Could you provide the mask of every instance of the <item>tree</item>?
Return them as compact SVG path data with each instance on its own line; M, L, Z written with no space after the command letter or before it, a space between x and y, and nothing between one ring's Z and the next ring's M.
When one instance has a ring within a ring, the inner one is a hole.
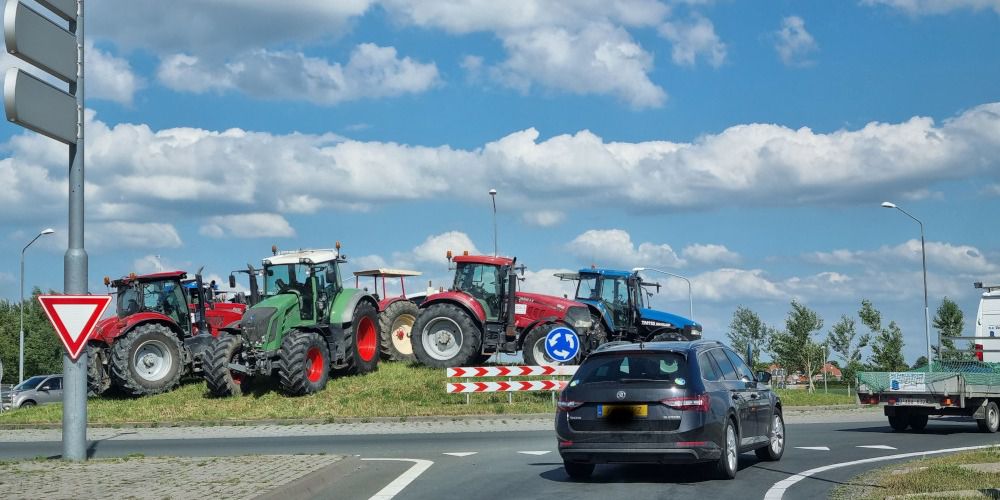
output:
M840 321L834 325L827 338L832 351L844 360L844 364L841 368L844 380L853 381L857 373L861 368L862 349L868 345L871 339L871 334L864 334L854 342L857 335L854 319L842 314Z
M939 333L939 347L938 358L943 361L957 361L969 358L965 354L957 350L954 343L953 337L960 337L964 326L964 316L962 311L956 303L947 297L945 297L938 309L932 323L934 327Z
M927 360L926 356L920 356L920 358L919 356L913 365L912 365L911 369L915 369L923 367L927 365Z
M62 356L64 351L61 342L51 326L37 298L41 291L35 287L31 297L24 300L25 360L24 368L25 378L36 375L62 372ZM3 384L17 383L18 376L19 326L20 311L17 303L4 300L0 302L0 359L3 365Z
M752 359L746 361L753 367L759 359L762 348L768 344L774 329L763 322L757 313L744 306L739 306L734 313L730 325L728 336L732 348L742 356L747 352L748 346L752 348Z
M902 331L894 321L891 321L887 328L883 328L872 344L872 352L871 363L880 370L885 371L900 371L908 369L908 365L905 362L902 352L904 344Z
M825 355L824 348L813 340L812 334L822 329L823 321L816 312L794 300L790 303L792 308L786 319L785 331L775 332L772 336L771 349L780 364L788 370L801 370L807 377L810 391L814 390L812 376L819 372L822 368Z

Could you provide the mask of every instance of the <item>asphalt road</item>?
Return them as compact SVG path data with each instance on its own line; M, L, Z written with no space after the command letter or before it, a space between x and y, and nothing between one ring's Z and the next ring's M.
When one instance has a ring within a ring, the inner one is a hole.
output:
M250 454L326 453L350 456L327 474L325 482L307 496L333 498L369 498L409 469L417 462L369 460L381 458L426 460L434 463L394 496L398 499L480 498L485 499L572 498L576 499L641 498L762 498L774 485L798 473L821 466L906 453L1000 443L1000 434L981 434L973 421L932 420L923 433L893 433L883 421L797 424L787 424L787 449L781 462L759 462L752 453L741 455L740 472L733 482L706 478L696 468L677 466L598 466L591 481L574 483L564 474L552 431L496 432L470 432L446 434L418 434L191 439L108 439L91 443L92 456L107 457L139 453L146 455L207 456ZM790 485L783 498L825 498L833 488L866 469L881 466L891 462L877 461L823 471ZM58 456L62 448L60 442L0 442L0 459Z

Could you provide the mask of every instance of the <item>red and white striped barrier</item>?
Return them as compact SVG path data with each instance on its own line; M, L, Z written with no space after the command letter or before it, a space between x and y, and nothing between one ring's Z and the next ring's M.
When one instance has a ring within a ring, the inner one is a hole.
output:
M478 367L463 367L447 368L446 373L448 378L471 378L490 377L513 376L569 376L575 374L579 365L559 365L557 366L500 366Z
M545 391L555 391L563 389L568 382L559 380L543 380L539 381L486 382L448 383L446 387L447 393L474 393L497 392Z

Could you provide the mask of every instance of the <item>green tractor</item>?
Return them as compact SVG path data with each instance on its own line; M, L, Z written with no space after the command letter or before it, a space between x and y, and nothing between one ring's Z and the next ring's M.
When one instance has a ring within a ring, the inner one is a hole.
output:
M305 250L281 252L272 246L272 256L264 259L261 274L263 278L260 300L244 313L238 327L223 330L203 356L203 372L210 392L217 396L237 396L246 392L252 379L257 376L276 377L283 391L290 395L302 395L322 391L331 375L363 374L376 370L379 357L378 306L375 297L361 290L343 287L339 266L347 258L341 256L339 241L335 250ZM257 291L256 274L250 274L251 288Z

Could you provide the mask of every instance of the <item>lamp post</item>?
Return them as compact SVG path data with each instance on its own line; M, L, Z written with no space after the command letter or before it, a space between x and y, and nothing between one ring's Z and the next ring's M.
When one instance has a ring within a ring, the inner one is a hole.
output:
M496 208L495 197L497 193L497 189L490 189L489 192L492 200L493 212L493 231L494 253L494 257L498 256L497 235Z
M20 321L19 344L19 383L23 382L24 378L24 325L23 312L24 300L23 296L24 280L24 256L27 249L39 238L44 235L49 235L55 233L52 228L46 228L37 234L28 244L24 246L21 252L20 263L20 301L19 305Z
M923 273L924 303L925 315L925 335L926 345L927 367L928 372L932 372L931 342L929 330L929 313L927 283L927 274L925 245L924 226L922 222L892 202L885 201L881 205L882 208L894 209L898 210L918 223L921 235L921 246Z
M689 295L689 319L694 321L693 310L693 298L691 281L687 277L658 269L654 268L638 267L633 269L633 272L649 271L656 272L681 279L687 283Z

